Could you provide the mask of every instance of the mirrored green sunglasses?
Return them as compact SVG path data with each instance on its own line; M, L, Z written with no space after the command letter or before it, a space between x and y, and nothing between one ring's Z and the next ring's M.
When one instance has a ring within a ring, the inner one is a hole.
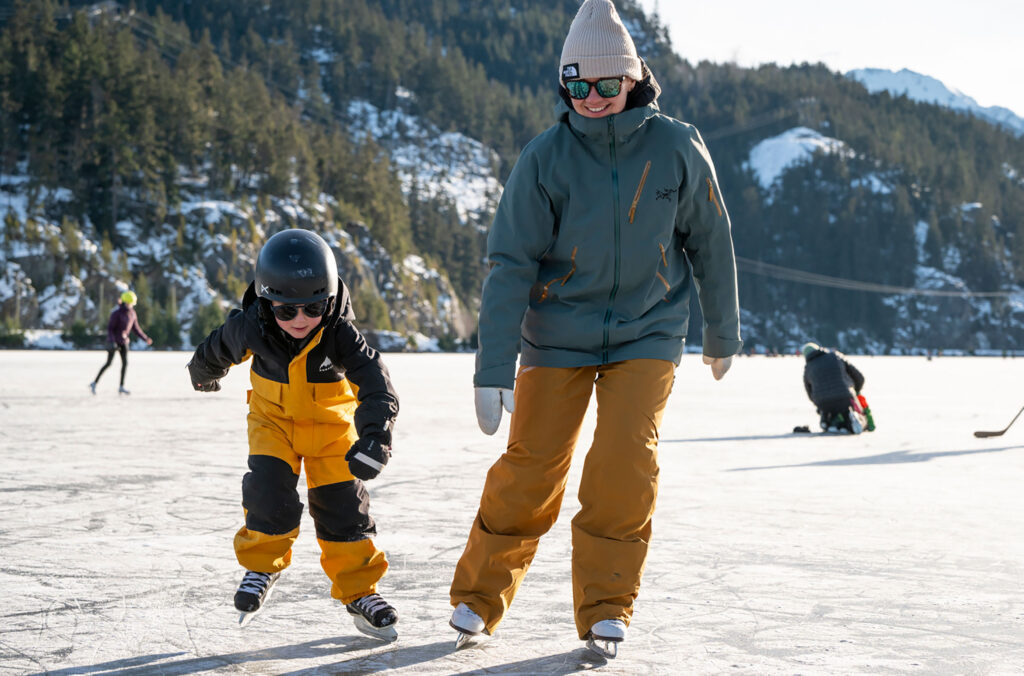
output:
M571 98L579 100L586 99L589 95L592 86L597 90L598 95L604 98L612 98L618 96L621 91L621 86L625 76L616 78L604 78L600 79L595 83L591 83L581 79L571 80L565 82L566 88Z

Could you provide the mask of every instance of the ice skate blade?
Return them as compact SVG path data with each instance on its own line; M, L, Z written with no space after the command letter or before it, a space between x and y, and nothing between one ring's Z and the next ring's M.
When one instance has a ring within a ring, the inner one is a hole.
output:
M591 652L605 659L615 659L617 655L617 647L621 639L617 640L595 637L590 637L587 641L586 646Z
M360 615L352 615L353 621L357 630L365 635L392 643L398 639L398 634L395 625L389 625L381 628L375 627Z
M449 625L458 632L455 645L455 650L459 650L463 648L476 646L482 644L492 637L485 632L469 632L449 621Z
M241 612L239 618L238 623L240 628L244 628L259 614L260 610L249 612Z
M479 646L487 642L491 637L485 633L472 634L457 630L458 634L456 639L455 646L456 651L466 648L470 648Z

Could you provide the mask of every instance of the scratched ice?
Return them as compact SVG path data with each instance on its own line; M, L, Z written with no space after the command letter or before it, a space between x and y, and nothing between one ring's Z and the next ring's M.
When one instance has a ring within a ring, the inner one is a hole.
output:
M133 352L127 376L131 397L117 397L115 376L108 374L93 397L86 386L106 356L100 352L0 352L0 674L317 674L390 672L408 674L564 674L593 668L620 674L1011 674L1024 670L1024 421L999 438L975 439L974 429L1001 429L1024 402L1024 359L856 357L879 430L856 437L791 434L792 427L817 422L802 389L800 358L740 358L720 383L694 354L683 358L662 432L660 492L650 556L628 639L614 663L596 663L576 637L571 614L569 527L583 453L577 454L560 520L544 540L523 587L494 640L483 647L454 652L447 589L477 505L486 470L503 448L508 420L494 438L479 433L472 408L472 355L385 355L403 402L392 462L370 488L381 542L392 563L380 589L401 613L399 642L384 645L356 632L320 569L312 524L305 515L292 566L281 578L270 606L243 631L230 601L241 574L230 544L241 518L240 479L245 470L245 366L234 369L218 394L195 394L187 381L185 353Z

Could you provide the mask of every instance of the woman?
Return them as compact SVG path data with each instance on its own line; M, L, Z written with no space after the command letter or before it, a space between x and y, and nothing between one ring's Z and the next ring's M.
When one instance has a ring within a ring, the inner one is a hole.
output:
M133 307L137 300L136 293L126 289L121 295L119 305L112 311L108 322L107 333L107 360L89 386L93 395L96 393L97 384L104 371L111 365L115 351L120 354L121 364L119 394L127 395L131 393L124 386L127 364L127 356L132 332L151 346L153 340L145 334L139 325L137 315Z
M470 636L492 633L509 607L543 535L557 518L575 443L592 393L596 390L598 421L579 487L580 510L572 521L574 613L579 637L598 653L613 658L631 617L646 557L657 488L657 433L682 353L688 322L691 270L704 316L703 352L716 380L723 376L741 347L735 265L729 222L710 157L696 128L660 114L656 102L660 90L609 0L585 0L569 29L560 60L561 104L557 123L528 144L510 175L488 238L489 273L482 292L475 385L478 421L485 434L496 432L503 407L512 413L507 451L489 471L478 512L451 586L452 624L463 643Z

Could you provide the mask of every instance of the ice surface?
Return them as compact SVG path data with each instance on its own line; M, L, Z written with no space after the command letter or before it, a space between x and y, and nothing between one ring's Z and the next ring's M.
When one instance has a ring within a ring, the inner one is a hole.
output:
M241 631L231 600L241 574L230 543L241 518L240 481L245 469L245 366L234 369L220 394L195 394L188 384L185 353L132 352L126 385L133 395L117 397L117 360L92 396L86 386L104 360L104 352L0 352L0 675L30 673L71 674L245 674L428 673L564 674L592 668L618 674L1007 674L1024 672L1024 420L999 439L975 439L974 429L1002 429L1024 403L1024 360L986 358L856 357L879 431L854 437L791 434L792 427L816 422L802 388L800 358L740 358L720 383L694 354L684 356L663 428L659 501L650 556L631 628L616 661L603 665L588 656L572 625L568 527L583 453L577 454L561 519L547 536L511 610L492 641L454 654L447 589L470 526L487 469L503 448L507 419L494 438L479 433L472 408L472 355L386 354L402 402L393 460L370 488L374 515L392 566L380 589L401 613L399 641L387 645L361 635L329 592L308 514L293 559L265 612Z

